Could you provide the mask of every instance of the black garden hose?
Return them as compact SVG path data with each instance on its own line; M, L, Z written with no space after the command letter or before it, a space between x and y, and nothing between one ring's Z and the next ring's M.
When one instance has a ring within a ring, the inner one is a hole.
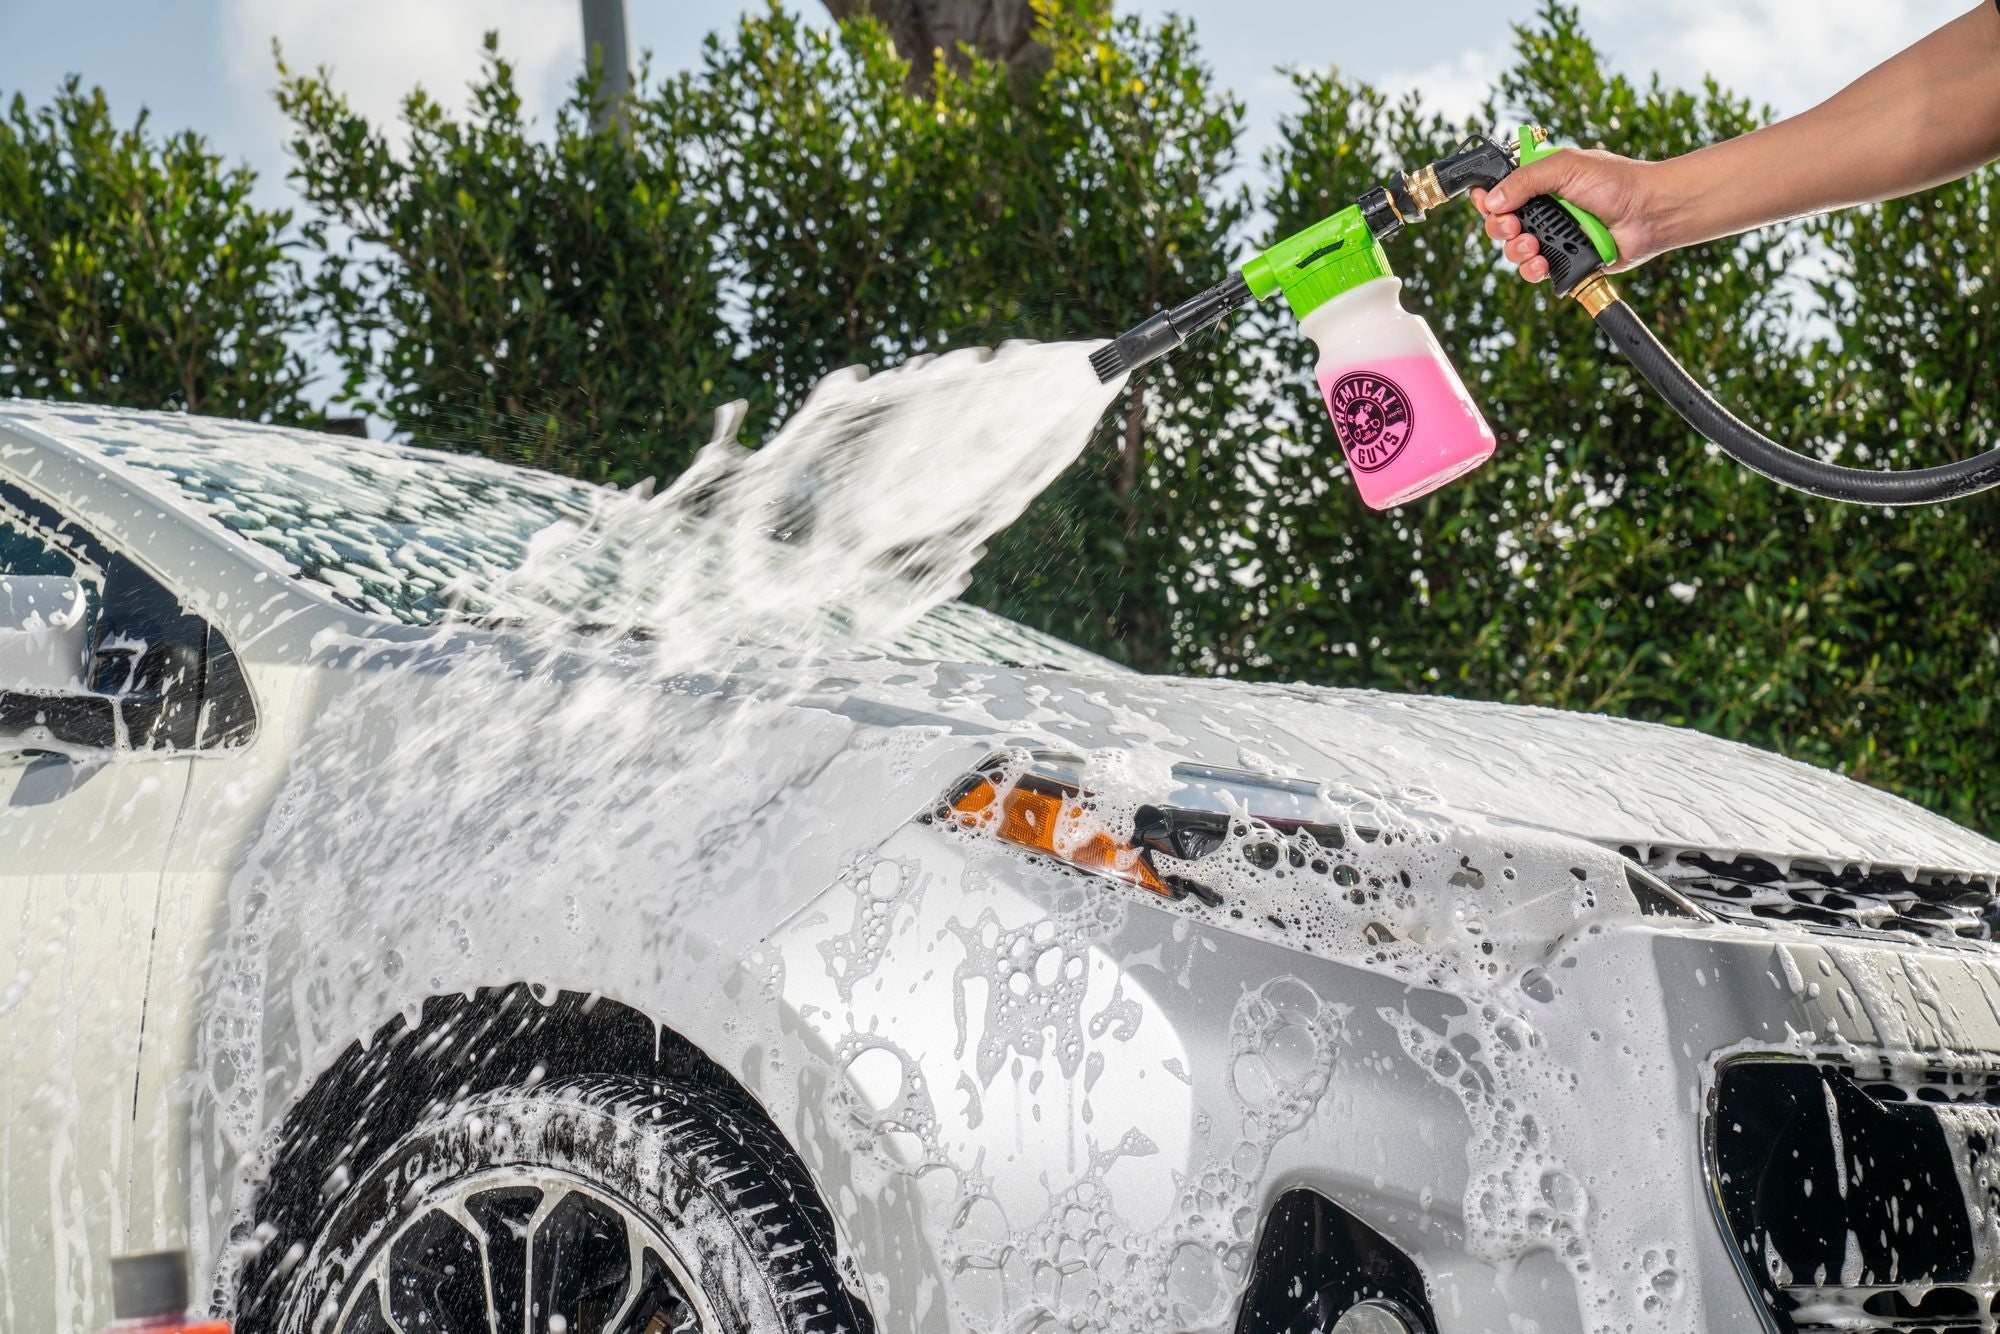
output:
M1777 443L1737 418L1694 379L1623 300L1613 300L1595 315L1596 323L1639 371L1649 384L1692 428L1738 462L1776 483L1831 501L1884 506L1908 506L1949 501L2000 485L2000 447L1954 462L1916 469L1886 470L1841 466L1812 458Z

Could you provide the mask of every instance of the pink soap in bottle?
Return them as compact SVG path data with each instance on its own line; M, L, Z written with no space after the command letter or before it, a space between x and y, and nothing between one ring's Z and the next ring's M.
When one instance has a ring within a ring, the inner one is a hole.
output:
M1472 470L1494 453L1495 438L1425 321L1400 307L1400 279L1379 276L1333 298L1302 318L1300 326L1320 350L1315 377L1364 503L1382 510L1415 499Z

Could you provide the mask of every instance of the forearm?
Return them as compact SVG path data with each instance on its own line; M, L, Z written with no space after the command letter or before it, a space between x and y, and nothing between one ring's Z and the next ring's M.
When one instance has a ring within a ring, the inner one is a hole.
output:
M1889 199L1958 178L2000 156L2000 10L1985 2L1873 70L1812 110L1739 138L1655 165L1651 170L1661 248L1672 248L1730 235L1784 219Z

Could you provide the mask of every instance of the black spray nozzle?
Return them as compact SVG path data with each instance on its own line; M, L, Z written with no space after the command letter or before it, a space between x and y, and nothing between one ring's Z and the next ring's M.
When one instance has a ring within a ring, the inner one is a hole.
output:
M1181 346L1194 333L1217 322L1254 299L1248 283L1240 271L1223 282L1170 309L1159 312L1092 353L1090 362L1101 383L1108 383Z
M1588 221L1604 235L1601 249L1585 227L1586 214L1576 213L1555 195L1541 195L1523 201L1516 209L1524 232L1535 237L1549 266L1550 287L1559 297L1571 294L1615 255L1615 242L1595 218ZM1481 135L1468 138L1453 153L1403 178L1409 190L1431 207L1472 188L1492 189L1524 159L1533 160L1543 141L1542 131L1526 128L1515 145L1501 145Z
M1379 242L1391 238L1404 227L1423 222L1427 214L1474 185L1489 187L1514 168L1514 156L1508 149L1476 134L1462 142L1451 155L1406 173L1394 175L1355 200L1372 237Z
M1451 154L1432 163L1409 177L1414 192L1424 193L1422 178L1427 177L1435 189L1435 195L1424 204L1431 208L1472 188L1490 189L1514 170L1517 163L1516 151L1480 134L1468 138Z

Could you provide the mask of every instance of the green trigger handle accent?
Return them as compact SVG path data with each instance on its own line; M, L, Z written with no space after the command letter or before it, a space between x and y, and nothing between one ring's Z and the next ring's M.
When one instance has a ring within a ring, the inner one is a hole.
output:
M1551 195L1578 223L1606 266L1615 263L1619 254L1616 243L1607 227L1593 215L1557 195ZM1518 140L1519 165L1524 166L1563 150L1563 146L1550 144L1534 127L1524 126L1520 128Z

